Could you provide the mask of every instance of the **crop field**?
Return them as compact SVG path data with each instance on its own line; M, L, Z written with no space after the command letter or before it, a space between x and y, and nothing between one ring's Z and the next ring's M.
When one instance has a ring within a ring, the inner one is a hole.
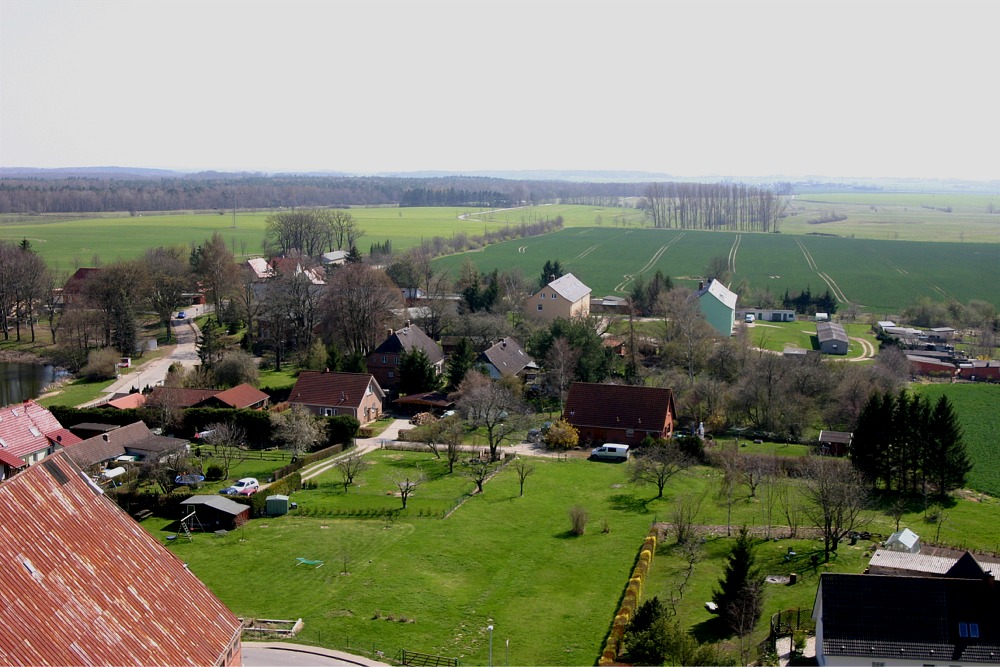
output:
M964 440L967 452L974 465L968 477L967 487L1000 498L1000 468L997 464L997 459L1000 454L1000 423L996 416L1000 411L1000 386L983 384L931 384L915 386L915 391L929 399L932 403L945 394L952 403L964 433Z
M924 295L940 301L951 296L963 302L976 298L1000 305L1000 295L993 286L1000 282L1000 244L927 243L777 234L742 234L718 232L586 227L565 229L545 236L496 244L480 251L441 258L436 262L455 273L469 259L482 271L518 269L533 281L546 260L558 260L599 295L625 294L636 275L651 276L658 270L693 288L713 257L728 257L734 272L733 286L745 281L756 289L768 289L779 297L787 289L794 293L808 287L816 294L829 289L841 302L842 308L852 303L873 313L895 312Z

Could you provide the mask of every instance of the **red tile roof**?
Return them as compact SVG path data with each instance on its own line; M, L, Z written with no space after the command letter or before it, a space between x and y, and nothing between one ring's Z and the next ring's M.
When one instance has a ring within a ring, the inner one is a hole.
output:
M47 438L51 443L66 447L80 443L82 439L68 429L64 428L62 428L49 432L45 434Z
M563 418L574 426L654 430L662 429L669 417L672 422L675 414L672 389L621 385L573 382L570 387Z
M0 449L20 458L28 456L51 446L46 434L62 429L61 424L47 409L30 400L25 402L0 408Z
M319 371L301 371L289 397L289 403L309 406L330 407L344 406L358 408L369 387L381 396L385 395L371 374L348 373Z
M0 463L14 469L18 469L28 466L25 462L19 458L12 455L0 449Z
M210 665L223 663L231 647L239 651L240 621L184 564L90 483L61 451L0 484L0 523L4 528L4 539L0 540L0 623L0 664L57 665L102 664L125 665Z
M259 390L252 386L245 383L215 394L212 398L225 404L233 408L240 409L247 408L263 401L267 401L269 398L268 394Z
M128 409L137 408L143 406L147 397L143 393L135 392L108 401L106 405L119 409Z

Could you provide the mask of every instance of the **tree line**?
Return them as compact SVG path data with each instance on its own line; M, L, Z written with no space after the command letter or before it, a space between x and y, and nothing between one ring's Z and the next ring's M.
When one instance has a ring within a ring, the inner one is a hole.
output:
M758 229L766 219L769 232L780 211L779 199L770 190L744 185L681 183L653 184L521 180L459 176L437 177L277 176L207 173L173 177L139 178L134 176L10 177L0 179L0 212L21 214L203 210L256 210L282 208L370 206L460 206L493 207L559 202L588 202L619 206L623 198L638 198L645 193L643 203L656 226L690 228Z
M640 204L655 228L724 230L728 231L767 232L778 231L778 222L784 212L784 202L773 190L744 184L722 183L693 183L670 182L649 184L645 189L644 197Z

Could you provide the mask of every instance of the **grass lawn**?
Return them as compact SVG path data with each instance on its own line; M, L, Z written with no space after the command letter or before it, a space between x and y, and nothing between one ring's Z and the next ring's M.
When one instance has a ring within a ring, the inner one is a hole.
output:
M815 322L804 319L794 322L759 322L750 327L750 336L754 345L761 348L781 352L787 347L799 347L808 350L819 350L815 329ZM843 324L849 338L861 338L872 344L877 351L879 343L868 324ZM840 357L833 355L828 356L829 359L852 359L864 356L864 349L856 341L852 341L847 355Z
M112 384L115 380L90 381L83 379L77 379L63 385L58 389L36 400L37 403L45 407L50 407L56 405L76 406L98 398L107 387Z

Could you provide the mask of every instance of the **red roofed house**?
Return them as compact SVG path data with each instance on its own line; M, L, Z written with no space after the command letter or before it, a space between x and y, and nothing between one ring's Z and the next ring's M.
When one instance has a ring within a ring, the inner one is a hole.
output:
M376 420L382 413L385 395L376 379L370 374L333 372L325 371L301 371L288 399L290 405L301 405L314 414L321 416L352 415L363 425Z
M672 436L676 415L672 389L621 385L574 382L570 386L562 419L573 425L579 432L581 442L602 443L611 442L632 445L640 444L647 436L666 438Z
M415 325L407 324L404 328L394 331L390 329L387 338L373 351L366 358L366 367L378 382L379 386L387 390L397 388L399 381L399 371L402 353L420 349L425 353L439 376L443 372L444 356L440 346Z
M196 403L193 407L243 409L262 410L267 408L269 397L266 393L248 384L244 383L237 386L214 394Z
M0 484L0 524L5 528L0 544L0 622L0 664L47 665L242 665L241 621L176 557L108 498L60 451L42 462Z
M101 268L79 268L66 282L62 289L62 300L64 306L75 302L79 302L83 300L85 285L88 280L100 272Z
M29 401L0 408L0 451L20 460L31 466L61 448L80 442L80 438L66 430L48 410L33 401Z

